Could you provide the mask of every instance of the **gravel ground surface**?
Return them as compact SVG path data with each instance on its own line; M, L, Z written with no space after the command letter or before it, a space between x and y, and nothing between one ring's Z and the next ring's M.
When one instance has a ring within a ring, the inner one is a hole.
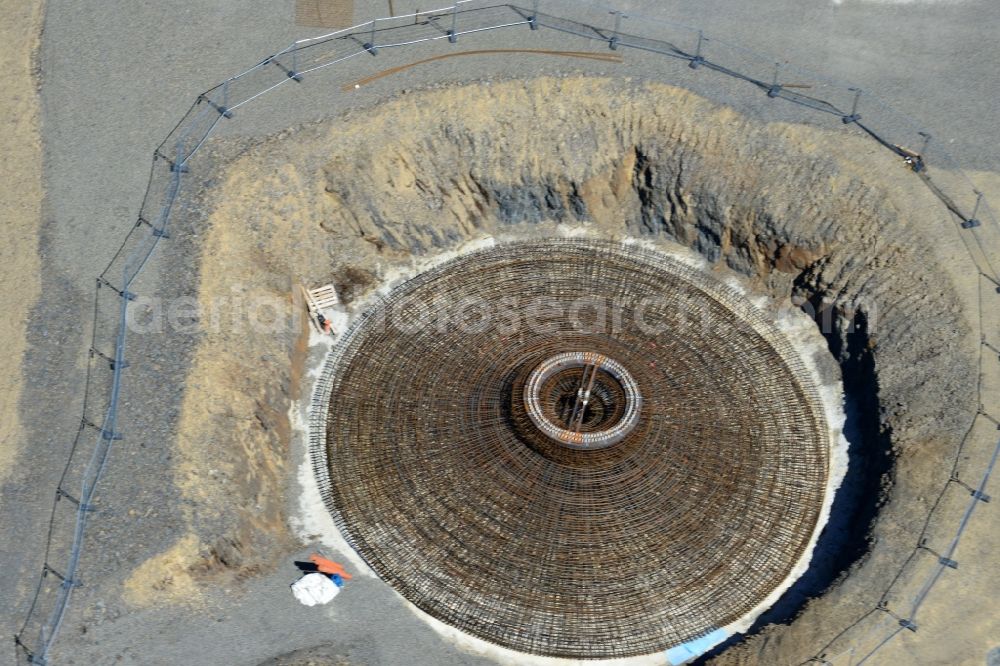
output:
M0 245L0 305L6 315L0 323L0 340L6 341L8 353L0 357L0 482L11 473L21 438L18 409L22 386L20 368L25 346L26 320L39 289L38 229L42 199L41 144L38 125L38 99L34 71L42 13L41 4L22 5L10 0L5 0L0 10L7 18L0 26L0 42L8 46L0 52L0 86L5 92L1 106L4 120L0 124L0 223L5 233L4 243Z
M47 4L39 65L45 192L40 241L42 299L35 304L28 327L20 416L24 429L15 470L2 487L2 503L9 518L0 529L0 562L7 574L0 582L0 597L8 600L0 619L10 635L30 602L29 592L39 565L50 499L81 412L93 282L136 217L152 151L198 93L296 38L293 3L179 2L144 3L50 0ZM788 61L855 83L912 112L969 170L996 171L1000 166L994 149L998 118L993 109L1000 57L995 41L1000 5L985 1L905 4L858 2L746 2L737 7L717 1L671 3L669 16L730 40L774 53ZM67 651L86 646L87 663L255 663L336 640L319 651L347 663L477 663L475 658L458 652L397 602L393 594L375 581L360 580L335 606L335 630L326 615L298 609L279 616L270 611L294 573L286 561L278 571L256 579L227 603L224 590L208 609L184 622L184 612L173 609L127 613L120 600L80 592L62 639ZM125 411L126 438L115 450L101 498L109 511L95 522L90 553L82 568L99 591L101 578L161 551L176 537L183 502L170 487L171 437L189 359L190 340L137 336L133 355L147 360L133 369ZM197 240L196 219L180 226L136 288L167 296L193 293L191 250ZM347 99L340 91L311 89L296 103L276 104L270 116L236 130L252 136L376 100L385 91L365 90ZM407 74L406 87L477 78L486 70L535 65L522 59L496 63L458 58ZM117 638L81 635L81 626L115 618ZM355 9L356 21L388 11L380 2ZM662 14L658 3L632 1L627 9ZM129 634L148 636L150 626L159 627L155 641L132 641ZM396 63L361 65L357 77ZM594 66L586 71L614 74L614 66ZM559 71L561 65L547 62L545 72ZM396 0L396 12L408 9Z

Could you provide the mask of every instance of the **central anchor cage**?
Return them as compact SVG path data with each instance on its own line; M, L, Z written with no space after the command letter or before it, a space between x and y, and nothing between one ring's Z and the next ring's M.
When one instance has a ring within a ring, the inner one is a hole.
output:
M569 448L581 450L603 449L621 441L632 431L639 420L642 398L636 381L620 363L602 354L582 351L558 354L544 361L532 371L524 387L523 396L526 412L533 424L548 437Z

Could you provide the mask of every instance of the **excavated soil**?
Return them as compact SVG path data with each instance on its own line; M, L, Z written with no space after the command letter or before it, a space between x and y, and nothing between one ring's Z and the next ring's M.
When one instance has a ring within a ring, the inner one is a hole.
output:
M200 196L209 218L201 243L200 304L229 323L263 302L279 316L273 325L210 325L201 333L183 405L177 441L176 483L193 508L187 517L190 531L170 552L134 571L127 586L133 603L191 598L198 582L250 576L265 568L290 540L285 528L289 427L286 414L299 385L306 333L296 286L335 283L348 305L415 261L487 236L510 239L552 237L573 226L604 238L640 237L658 244L678 243L698 251L723 278L737 277L749 290L794 303L815 314L843 376L852 437L851 470L809 574L768 620L788 622L812 599L791 626L770 629L724 656L723 661L769 664L799 662L873 605L907 555L975 408L975 339L964 307L975 284L955 278L949 266L960 261L960 244L946 225L940 204L900 161L863 137L786 125L763 125L670 86L579 77L469 85L435 93L408 93L367 112L291 130L254 145L217 143L206 146L215 178Z

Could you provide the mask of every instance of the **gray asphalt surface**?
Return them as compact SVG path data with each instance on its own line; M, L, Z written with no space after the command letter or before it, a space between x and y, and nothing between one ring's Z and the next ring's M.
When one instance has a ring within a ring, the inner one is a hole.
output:
M42 245L44 299L35 306L24 370L26 385L21 417L29 432L19 471L2 489L4 502L19 508L0 528L0 598L7 599L0 620L10 636L27 607L40 556L53 488L79 421L94 280L138 215L152 151L200 92L304 34L293 25L294 3L232 0L142 3L113 0L48 0L41 58L46 200ZM361 581L340 599L333 631L327 617L300 608L277 616L271 609L285 607L290 570L269 575L216 616L170 616L151 611L127 614L101 583L172 542L178 528L176 500L168 493L171 425L179 403L190 340L138 337L131 353L134 365L123 415L126 438L113 452L101 497L110 511L96 520L83 569L89 577L87 590L78 594L62 637L67 663L257 663L297 649L333 642L337 653L359 663L476 663L472 657L456 652L407 611L383 585ZM995 40L1000 20L1000 4L988 0L913 4L779 0L732 3L721 0L682 0L667 7L650 0L622 0L623 9L663 16L873 91L918 119L967 169L998 170L996 92L1000 78L1000 51ZM345 106L372 103L385 91L362 92L347 102L334 88L304 88L299 102L277 102L270 112L232 131L254 135L335 113ZM142 288L165 296L189 293L193 286L190 252L197 242L197 220L188 216L142 278ZM504 74L514 60L503 64L459 59L414 72L394 85L409 87ZM356 21L387 13L387 5L375 1L355 10ZM356 78L407 59L358 63ZM678 72L675 80L698 87L692 72ZM395 0L400 14L417 5ZM555 73L561 66L549 63L542 70ZM127 514L129 505L139 510L140 519Z

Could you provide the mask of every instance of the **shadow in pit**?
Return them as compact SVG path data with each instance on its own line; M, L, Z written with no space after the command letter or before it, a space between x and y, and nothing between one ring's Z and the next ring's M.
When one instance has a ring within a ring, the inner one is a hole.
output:
M817 541L808 570L745 632L732 636L690 663L702 665L770 624L791 624L809 600L822 594L869 551L869 534L881 505L883 481L892 469L891 432L880 427L878 379L869 340L867 317L858 311L849 319L816 296L802 305L815 319L841 369L845 399L845 436L848 442L848 468L842 483L835 495L828 521Z

